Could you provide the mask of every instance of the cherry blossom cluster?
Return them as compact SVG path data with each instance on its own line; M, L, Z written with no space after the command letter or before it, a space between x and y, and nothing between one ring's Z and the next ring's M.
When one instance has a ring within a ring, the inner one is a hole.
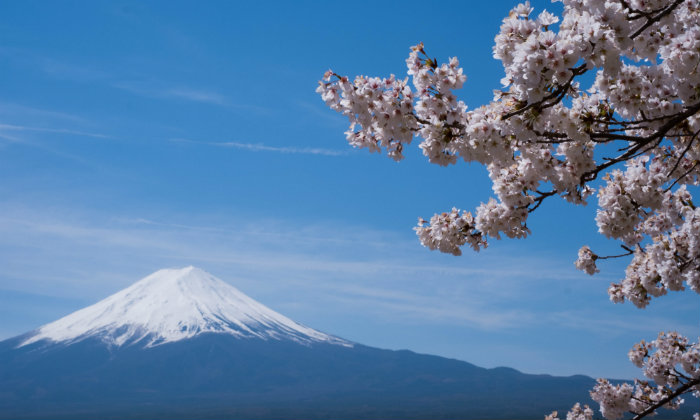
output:
M425 225L422 218L416 231L424 246L457 255L456 249L465 244L484 246L490 238L522 238L528 236L527 218L546 198L557 195L575 204L584 204L595 191L593 182L601 173L607 184L599 187L597 224L602 235L620 240L633 257L624 279L609 290L613 302L628 300L641 307L670 290L682 290L687 286L700 293L697 213L687 186L698 186L700 174L700 68L700 1L636 1L564 0L563 20L544 10L534 19L528 2L517 6L503 22L492 51L505 67L504 91L497 91L492 103L470 111L453 93L467 80L455 57L442 64L428 56L422 43L412 48L406 63L415 91L404 80L357 77L353 83L329 70L317 89L329 106L350 118L351 128L346 134L350 144L376 151L385 149L390 157L401 160L403 148L416 136L421 138L420 148L432 163L442 165L455 164L458 158L485 164L493 183L494 197L478 207L469 230L458 223L445 223L442 216L432 217L440 226ZM590 275L598 272L596 261L603 258L584 246L575 265ZM620 155L595 159L596 146L616 142L623 151ZM589 89L582 91L576 77L595 69L595 77Z
M631 412L639 416L646 412L651 412L656 408L661 406L672 409L678 408L683 401L679 396L686 392L691 392L700 397L700 347L699 343L689 344L688 339L674 332L669 333L661 333L657 339L649 343L642 341L634 346L629 353L630 360L637 366L643 369L644 375L654 382L636 380L634 385L627 383L614 385L604 379L600 379L591 394L592 398L600 404L602 414L609 419L621 419L626 412Z
M398 80L393 76L383 79L359 76L351 84L348 78L329 71L323 76L327 83L320 83L317 91L331 108L344 114L350 119L350 129L346 133L347 141L356 148L367 148L372 152L379 152L383 147L389 156L396 160L402 159L404 146L410 143L418 126L413 114L414 109L413 104L414 95L406 80Z
M453 208L450 213L437 214L432 217L428 225L424 226L429 222L419 218L419 224L415 229L422 243L432 250L438 250L445 253L450 253L454 255L461 255L461 251L460 246L469 243L470 247L476 251L488 245L483 240L481 233L475 230L475 221L471 213L467 212L460 214L458 209Z
M630 360L638 367L643 368L644 375L660 386L677 386L683 379L700 379L700 343L689 344L688 339L675 332L669 333L660 333L657 339L649 343L642 341L634 346L629 353ZM700 391L700 386L696 386L696 390ZM683 370L677 370L678 366Z
M597 384L591 392L592 399L600 404L600 410L602 415L609 420L620 419L629 409L629 403L634 392L633 386L628 383L613 385L606 379L598 379Z
M700 184L700 0L561 0L564 10L560 17L545 11L535 14L528 2L516 6L503 21L493 47L493 56L502 62L505 75L491 102L470 111L454 93L467 80L455 57L442 64L428 55L422 43L413 47L406 61L409 79L358 77L351 83L348 78L328 70L317 90L329 106L349 118L351 128L346 134L351 145L385 152L396 161L403 157L403 149L415 137L420 139L419 147L431 163L445 166L461 161L481 163L487 168L495 196L478 206L474 215L457 209L420 220L415 232L426 247L455 255L467 244L476 251L487 245L489 238L523 238L529 235L528 218L548 197L559 197L571 203L585 205L591 197L598 197L597 224L600 234L618 241L625 252L620 255L599 255L586 245L579 252L575 267L591 275L599 272L597 263L608 258L631 257L623 279L608 289L612 302L629 301L641 308L668 292L686 290L700 293L700 209L693 202L693 193ZM667 392L676 385L656 382L667 391L649 391L641 381L635 387L601 382L594 391L600 401L626 402L605 404L604 416L616 419L621 412L640 409L633 403L643 395ZM586 418L580 406L573 418Z
M424 139L419 146L431 162L444 166L456 162L456 151L448 144L454 139L461 136L462 131L466 124L464 117L467 108L463 101L458 101L452 91L461 88L466 79L457 59L453 57L448 62L438 66L436 60L428 58L421 43L413 48L406 62L408 69L408 75L412 76L417 98L415 118L420 124L416 134Z
M576 403L572 408L566 415L566 420L592 420L594 414L593 410L586 405L582 407L580 403ZM549 415L545 416L545 420L560 420L558 416L558 412L554 411Z
M593 253L588 246L584 246L580 248L578 254L578 258L575 262L575 266L580 270L592 275L600 271L599 270L596 265L595 260L599 257Z
M650 302L651 298L663 295L670 291L684 290L686 285L694 292L700 293L700 245L698 238L700 231L700 209L694 207L687 190L682 188L667 196L664 205L668 212L655 215L654 220L649 221L643 226L658 229L653 225L664 224L671 226L669 230L653 238L650 243L636 249L632 260L626 270L626 277L618 284L611 284L609 291L612 301L619 302L628 299L639 307L644 307ZM678 219L674 225L673 217Z

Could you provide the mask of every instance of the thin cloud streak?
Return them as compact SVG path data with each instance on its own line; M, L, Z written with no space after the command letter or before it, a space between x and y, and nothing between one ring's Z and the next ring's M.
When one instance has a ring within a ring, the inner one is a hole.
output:
M107 135L96 133L86 132L77 130L54 128L33 127L27 126L8 124L4 124L0 123L0 131L6 130L9 131L31 131L52 133L63 134L68 134L88 137L108 139L112 137Z
M551 314L549 321L558 325L566 327L589 331L595 333L617 334L620 331L629 331L646 332L650 330L659 331L669 330L669 328L691 335L697 331L697 326L691 323L680 323L676 320L668 318L656 317L646 317L644 312L640 311L638 316L623 319L618 317L602 316L598 313L594 311L578 310L564 311ZM650 339L654 337L646 337Z
M57 147L52 146L59 144L56 142L45 141L37 137L27 133L28 132L65 134L95 138L106 139L113 139L113 137L97 133L86 132L77 130L34 127L0 123L0 140L5 140L5 142L0 142L0 146L4 147L10 144L19 145L36 149L80 164L92 168L103 168L98 163L75 154L66 152Z
M385 317L418 320L429 323L467 324L479 329L499 329L516 327L532 317L525 311L517 311L489 304L500 300L490 291L493 285L475 284L473 288L482 292L478 297L456 293L450 296L424 293L423 287L433 288L424 282L412 282L412 278L426 279L426 273L420 263L412 262L408 256L402 261L364 261L361 257L348 259L322 251L329 248L322 240L311 247L307 244L289 243L286 249L271 249L270 244L287 241L289 235L282 231L283 239L273 235L260 239L259 235L248 232L246 227L241 227L235 236L214 228L189 229L186 225L175 229L161 229L162 225L144 219L126 226L112 223L107 226L94 226L84 223L32 215L0 216L0 230L5 242L11 241L14 247L34 249L33 255L52 254L70 267L70 262L62 257L94 259L100 272L108 269L98 263L107 255L117 265L122 257L138 254L149 255L148 264L177 265L185 261L209 267L237 267L242 276L253 275L268 282L275 278L284 279L281 285L292 290L305 290L323 296L322 300L348 307L364 306L369 311ZM459 277L463 272L451 273L450 267L443 267L441 274L450 272L450 277ZM415 288L394 289L396 282L407 285L416 284ZM301 243L317 239L300 237ZM132 259L133 266L138 266L139 262ZM4 272L12 271L13 267L6 267ZM357 248L357 244L347 246Z
M322 148L296 147L284 147L270 146L259 143L224 142L211 142L197 141L179 138L174 138L169 140L173 142L184 143L199 144L217 147L233 148L255 152L267 152L287 154L304 154L328 156L342 156L347 155L347 152L343 151Z
M190 101L207 103L216 105L225 106L229 104L224 96L217 93L200 90L185 88L174 88L163 91L163 95L185 99Z
M38 142L30 140L26 138L8 135L0 131L0 139L4 139L8 142L4 144L0 143L0 145L4 146L8 144L15 144L33 148L76 162L89 167L99 167L95 163L73 154L64 152L60 150L50 147Z
M177 99L191 102L218 106L237 111L253 112L259 114L266 114L271 111L267 108L251 104L241 103L237 103L225 95L218 92L194 88L186 86L164 86L158 82L138 81L122 81L111 83L111 87L144 97L162 99Z
M215 92L187 87L154 87L153 83L143 82L135 82L124 81L113 83L111 86L118 89L123 90L136 95L154 98L177 99L181 99L193 102L203 103L220 106L230 106L228 99L223 95Z
M0 139L3 139L10 143L23 143L24 141L23 139L15 136L13 136L0 132Z
M52 78L84 83L99 83L132 93L139 96L155 98L178 99L230 108L247 110L262 113L268 113L268 108L247 104L243 104L232 102L224 95L213 91L183 86L168 87L156 81L141 80L135 81L119 81L117 76L105 71L91 67L62 61L24 49L0 47L0 57L7 57L17 62L39 69Z
M72 250L79 253L84 249L95 254L96 261L108 254L117 261L123 255L149 255L148 261L141 265L174 266L187 262L207 268L224 267L224 271L234 267L244 280L284 278L283 284L275 286L303 290L312 290L326 301L349 307L362 307L378 316L438 324L465 325L482 330L509 329L540 322L532 311L512 305L531 292L532 284L566 281L566 270L535 259L498 255L482 259L481 264L436 265L419 257L424 251L411 240L397 238L386 232L347 227L347 232L329 237L322 234L324 227L289 227L269 221L240 226L212 226L161 222L145 218L113 218L105 223L84 222L90 218L57 218L15 208L0 216L0 234L17 246L38 247L49 253L61 253L56 248ZM554 316L548 321L567 325L572 322L570 317ZM347 254L348 249L365 249L365 254ZM381 250L382 260L375 259L376 250ZM464 289L452 287L463 283ZM437 284L445 285L444 291Z
M471 285L493 290L503 296L522 293L512 285L504 289L501 281L508 280L527 289L529 281L566 281L584 278L582 274L532 258L494 255L490 258L482 257L480 266L442 265L401 257L395 258L390 255L405 255L413 251L422 253L416 242L390 237L384 232L348 227L345 233L331 236L323 235L324 227L296 227L292 230L285 229L283 224L267 221L246 226L218 227L160 222L143 218L112 218L109 227L46 219L38 215L34 217L19 216L0 216L0 230L12 231L11 227L23 227L25 231L55 236L89 246L112 245L139 248L146 247L160 250L161 255L178 254L203 262L239 264L263 268L323 273L341 273L354 276L368 276L380 272L393 273L396 277L419 276L437 272L442 276L470 278ZM336 250L356 249L360 246L371 254L380 248L386 257L379 260L371 258L345 259L321 257L317 250L331 247ZM182 244L191 243L194 238L209 244L227 243L229 247L212 246L205 250L196 245L191 250ZM270 244L288 244L287 248L270 249ZM261 225L269 226L267 230L258 228ZM274 258L269 258L272 252L278 253Z
M85 123L86 121L83 117L63 112L44 109L7 102L0 102L0 115L8 116L16 118L19 117L31 119L35 121L38 119L43 120L49 119L52 120L64 120L81 123Z
M345 285L337 288L329 298L351 304L355 307L363 306L367 310L378 313L387 312L396 314L403 318L409 318L413 321L419 320L423 322L427 320L441 323L464 324L486 330L503 329L522 327L524 323L530 323L535 317L527 311L515 310L504 310L492 311L475 301L467 302L460 296L456 299L450 300L440 297L427 296L423 294L413 293L398 290L352 285ZM336 293L342 291L342 296Z
M55 59L44 54L35 52L28 49L2 46L0 49L0 56L5 57L20 65L37 68L49 76L56 79L82 82L104 80L109 78L109 74L105 72L86 65L80 65L60 60Z

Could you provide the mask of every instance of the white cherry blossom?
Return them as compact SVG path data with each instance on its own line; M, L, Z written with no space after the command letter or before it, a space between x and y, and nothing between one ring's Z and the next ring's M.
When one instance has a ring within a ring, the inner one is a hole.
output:
M592 275L600 271L598 265L608 258L630 257L623 279L608 288L610 299L618 304L627 301L642 309L666 293L686 290L700 294L700 208L692 201L700 183L700 0L563 0L563 13L560 17L543 10L536 15L528 2L517 5L503 21L493 47L493 56L503 64L502 89L494 91L493 101L470 111L455 93L467 81L456 57L441 63L429 55L422 43L412 47L406 62L408 79L359 76L352 81L329 70L317 89L326 104L349 118L350 128L346 135L349 144L400 160L413 139L420 139L419 147L431 163L445 166L462 161L480 163L487 168L495 197L486 198L473 214L455 209L420 220L416 232L423 246L458 256L465 244L478 251L491 239L528 237L528 216L546 200L555 196L581 206L597 195L598 210L595 218L600 234L619 242L624 252L618 255L600 255L586 245L579 250L576 268ZM620 418L627 410L645 417L659 406L674 407L681 402L679 391L699 393L698 348L673 332L632 350L629 357L654 383L614 384L601 379L592 393L606 419ZM572 420L591 417L580 406L569 413Z

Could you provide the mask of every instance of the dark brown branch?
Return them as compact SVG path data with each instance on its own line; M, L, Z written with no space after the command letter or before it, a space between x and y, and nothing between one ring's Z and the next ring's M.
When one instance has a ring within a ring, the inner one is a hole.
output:
M674 375L685 380L692 380L692 379L675 368L672 370L674 371Z
M630 126L638 125L644 123L655 122L665 120L672 117L674 115L663 115L655 117L647 117L642 110L640 112L643 117L633 120L629 121L619 120L613 117L610 117L609 121L598 118L592 120L595 122L602 123L613 125L619 125L623 127L627 127L630 129L642 129L645 127L628 127Z
M544 192L536 191L536 193L540 195L534 199L534 203L537 203L532 207L528 208L528 213L531 213L537 209L542 203L546 198L554 195L558 193L556 190L553 190L548 192Z
M634 250L631 249L624 245L621 245L622 248L627 251L626 253L617 255L605 256L598 256L594 259L602 259L600 260L606 259L619 258L628 256L634 254Z
M696 104L692 105L674 116L664 124L654 133L646 137L634 137L637 144L618 157L612 158L606 162L598 166L594 169L585 173L581 177L581 184L594 180L599 172L617 163L631 159L641 150L646 146L656 141L660 142L668 132L684 120L689 117L700 111L700 101ZM621 139L631 136L620 136ZM605 132L600 134L605 135Z
M644 142L648 141L650 137L644 137L628 135L616 132L620 131L647 129L649 127L630 127L630 125L663 120L668 120L672 118L677 118L677 115L666 115L661 117L649 118L644 118L640 120L630 121L606 121L597 119L592 121L600 124L617 125L622 125L623 127L611 129L605 131L589 132L589 138L596 143L606 143L619 140L635 143ZM535 141L535 143L552 144L570 142L566 133L551 131L540 132L534 129L532 130L537 136L552 139L551 141L541 140ZM683 137L690 136L695 137L699 134L680 134L674 135L671 137ZM632 145L619 150L626 150L635 146ZM697 104L690 107L697 109ZM656 133L651 136L656 137Z
M607 132L593 132L588 135L593 139L598 139L619 140L623 140L633 142L638 142L646 139L643 137L626 135L622 134Z
M632 420L639 420L655 412L659 408L671 401L675 398L689 391L693 387L700 384L700 378L696 378L680 386L670 394L662 399L651 405L646 409L640 413L633 413L637 415L635 415Z
M652 19L654 14L664 11L663 7L659 9L654 10L647 12L638 9L634 9L630 6L628 2L624 0L618 0L628 11L628 20L632 21L643 18Z
M575 78L576 77L586 72L586 63L582 63L579 67L571 68L572 74L568 81L559 87L551 93L540 100L529 104L519 109L505 114L501 118L505 120L513 116L521 114L530 109L534 108L540 110L550 107L561 101L570 88ZM548 103L546 102L554 99L554 101Z
M670 177L673 172L677 169L680 164L680 163L687 153L700 132L700 130L698 130L688 142L688 145L686 146L681 154L676 161L673 167L669 172L666 177Z
M656 15L651 17L647 17L647 21L636 31L629 37L632 39L634 39L650 26L659 21L664 17L671 13L674 9L678 7L684 0L676 0L674 3L661 11Z
M670 191L672 187L678 183L681 180L691 173L694 169L700 165L700 162L696 162L693 166L680 176L667 188L663 191Z

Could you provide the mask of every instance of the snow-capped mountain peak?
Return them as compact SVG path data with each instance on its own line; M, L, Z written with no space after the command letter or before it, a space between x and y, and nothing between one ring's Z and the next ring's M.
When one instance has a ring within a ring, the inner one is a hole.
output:
M190 266L182 269L162 269L93 305L86 307L56 321L42 326L21 343L19 347L43 340L55 342L74 342L95 336L108 344L118 346L137 343L150 347L161 344L190 338L203 333L215 333L228 334L243 338L290 340L305 344L320 342L350 346L349 342L301 325L255 301L227 283L198 268Z

